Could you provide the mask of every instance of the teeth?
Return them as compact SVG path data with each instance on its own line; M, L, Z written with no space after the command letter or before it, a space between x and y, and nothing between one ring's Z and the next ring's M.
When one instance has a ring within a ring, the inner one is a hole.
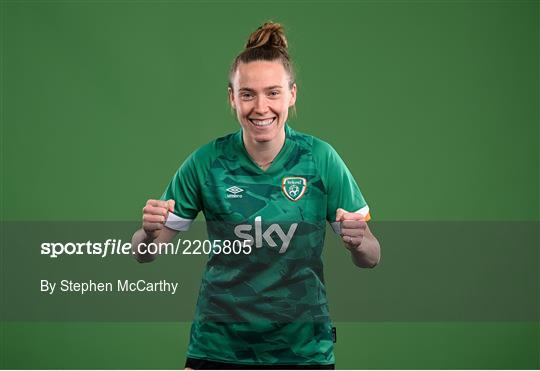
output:
M275 118L271 118L271 119L262 120L250 119L251 122L255 125L259 127L269 126L270 125L274 122Z

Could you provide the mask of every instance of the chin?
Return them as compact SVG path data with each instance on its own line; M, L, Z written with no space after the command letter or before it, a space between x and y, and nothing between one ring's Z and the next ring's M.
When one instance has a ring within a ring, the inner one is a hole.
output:
M252 140L258 142L266 142L271 141L274 137L275 139L275 134L269 133L256 133L250 132L248 136Z
M263 143L264 142L269 142L275 137L263 136L255 136L254 139L255 141Z
M271 128L266 129L268 130L260 130L254 129L250 123L248 127L242 125L244 130L252 140L259 142L266 142L271 141L278 136L283 127L278 126Z

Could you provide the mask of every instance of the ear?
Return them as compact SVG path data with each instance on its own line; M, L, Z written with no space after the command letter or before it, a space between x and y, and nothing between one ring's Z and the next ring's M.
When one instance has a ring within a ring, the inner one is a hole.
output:
M291 96L289 103L289 107L291 107L295 105L296 101L297 86L294 82L290 90Z
M235 110L234 92L233 91L231 87L228 87L228 94L229 104L230 104L232 109Z

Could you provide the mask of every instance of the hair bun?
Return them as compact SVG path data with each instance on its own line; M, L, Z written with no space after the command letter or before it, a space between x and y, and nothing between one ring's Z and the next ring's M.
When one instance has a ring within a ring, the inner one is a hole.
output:
M234 60L229 73L229 88L233 90L233 83L234 77L239 68L240 63L248 63L256 61L263 61L278 62L282 64L289 78L289 88L292 89L295 82L295 76L292 64L287 50L288 44L284 33L284 29L281 24L272 22L266 22L250 35L244 49Z
M272 22L267 22L260 26L257 30L251 34L245 47L246 49L259 48L276 48L287 54L287 48L288 46L286 38L284 34L284 29L281 24Z

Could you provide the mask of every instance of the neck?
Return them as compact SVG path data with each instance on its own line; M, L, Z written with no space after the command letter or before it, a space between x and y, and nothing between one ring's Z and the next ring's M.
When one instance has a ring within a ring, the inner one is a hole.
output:
M245 148L252 160L256 163L264 170L269 167L272 162L280 151L283 146L285 142L285 132L284 130L271 141L263 142L258 142L245 137L245 132L243 135L243 139Z

